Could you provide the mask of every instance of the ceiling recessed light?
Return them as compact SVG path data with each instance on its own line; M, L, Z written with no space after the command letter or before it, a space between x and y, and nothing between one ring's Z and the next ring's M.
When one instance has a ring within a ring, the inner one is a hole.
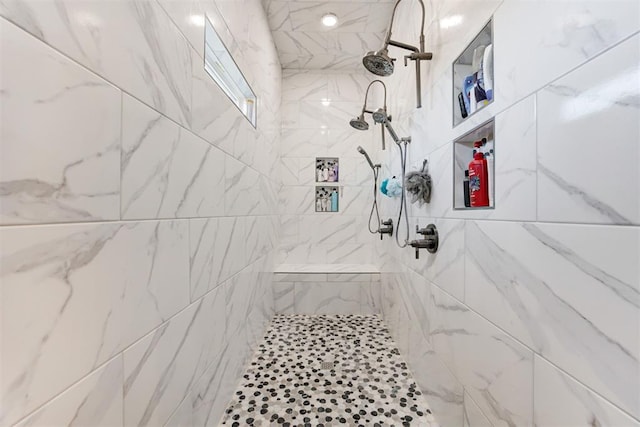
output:
M337 25L338 21L338 20L337 16L333 13L328 13L324 15L323 14L321 21L324 26L329 27L333 27Z

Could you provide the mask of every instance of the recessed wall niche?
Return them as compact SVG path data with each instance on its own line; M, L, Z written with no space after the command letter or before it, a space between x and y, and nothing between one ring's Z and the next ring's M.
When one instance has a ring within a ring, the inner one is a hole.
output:
M494 209L495 205L494 195L495 191L495 129L494 120L492 119L455 140L454 145L453 171L454 175L453 208L457 210ZM476 152L482 153L482 159L474 160L474 156ZM486 177L482 173L482 168L486 168Z
M315 180L317 183L324 182L339 182L339 159L337 158L325 157L327 158L316 158Z
M339 212L339 186L315 186L315 212Z
M486 25L456 60L453 64L453 126L455 126L493 102L494 96L493 59L493 40L492 21L489 21Z

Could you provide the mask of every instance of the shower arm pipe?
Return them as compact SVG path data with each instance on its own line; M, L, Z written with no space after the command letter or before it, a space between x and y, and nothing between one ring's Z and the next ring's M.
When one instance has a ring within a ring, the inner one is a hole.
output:
M381 84L384 89L384 103L383 107L385 112L387 111L387 90L386 86L382 80L376 79L369 83L365 93L365 98L362 111L363 116L365 112L373 115L373 111L368 110L366 109L367 105L368 95L370 89L373 84L377 82ZM384 128L381 128L382 142L382 150L384 151L386 148L385 139Z
M411 45L400 42L395 41L391 39L392 32L392 28L394 20L398 5L403 0L397 0L394 6L392 13L388 30L385 39L384 46L390 45L398 47L418 53L424 53L424 42L425 38L424 36L425 16L426 14L424 5L423 0L418 0L420 4L422 12L421 26L420 41L420 49Z
M424 34L425 18L425 8L423 0L418 0L420 4L422 12L420 35L419 44L420 42L420 48L411 45L396 41L391 39L393 23L397 8L399 4L403 0L397 0L393 9L388 31L385 39L384 48L390 45L414 52L410 55L405 57L405 67L407 64L407 58L415 61L416 73L416 88L417 108L422 108L421 91L421 73L420 60L430 60L433 54L425 52L425 38Z

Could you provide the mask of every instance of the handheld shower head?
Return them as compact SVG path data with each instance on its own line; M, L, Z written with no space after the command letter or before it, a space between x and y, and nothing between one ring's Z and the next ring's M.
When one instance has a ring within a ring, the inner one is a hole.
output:
M388 56L388 51L386 47L378 51L370 51L364 56L362 61L364 66L368 70L372 73L381 76L388 76L392 74L394 70L394 66L393 59Z
M371 114L373 118L376 123L383 124L389 120L389 118L387 114L385 109L381 108L379 108Z
M357 150L360 154L364 155L367 161L372 169L375 170L375 169L377 165L374 165L367 153L360 145L359 147L358 145Z
M350 124L354 129L361 130L368 130L369 126L369 124L365 121L364 117L364 113L358 117L351 120L350 119Z

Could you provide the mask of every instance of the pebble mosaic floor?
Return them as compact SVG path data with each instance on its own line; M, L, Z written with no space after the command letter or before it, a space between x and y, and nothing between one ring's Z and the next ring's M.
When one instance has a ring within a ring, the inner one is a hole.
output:
M400 355L383 321L376 315L316 315L276 315L225 412L222 422L225 426L402 426L436 426L428 406Z

